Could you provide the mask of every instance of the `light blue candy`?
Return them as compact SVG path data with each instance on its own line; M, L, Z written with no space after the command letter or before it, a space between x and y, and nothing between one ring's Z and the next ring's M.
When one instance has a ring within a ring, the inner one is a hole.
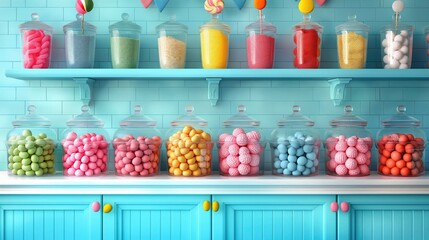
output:
M284 175L290 175L293 173L287 169L284 169L283 172Z
M279 157L275 157L274 161L280 161Z
M307 138L306 136L305 143L308 144L314 144L315 141L313 137L309 136Z
M293 171L292 174L293 176L297 176L301 175L301 172L299 171Z
M277 143L280 144L285 144L287 140L285 137L280 137L277 139Z
M277 146L277 150L281 153L286 153L287 152L287 148L284 144L280 144Z
M316 155L313 151L312 153L307 153L306 155L307 159L311 160L315 160L316 159Z
M287 154L283 153L281 153L279 157L280 160L283 161L287 160L288 156Z
M297 165L297 171L302 172L306 169L306 167L301 165Z
M297 161L297 157L292 155L289 155L288 157L288 161L291 162L296 162Z
M280 168L280 167L281 162L280 161L276 161L274 162L274 166L276 169Z
M302 175L306 176L310 175L311 171L310 168L305 169L302 173Z
M279 168L280 169L276 169L277 173L279 174L283 174L283 169Z
M298 148L296 151L296 156L303 156L304 154L304 150L302 148Z
M316 172L316 168L314 167L311 168L311 173L315 173Z
M297 132L293 135L297 138L300 138L304 136L305 135L301 132Z
M297 164L303 166L307 163L307 158L302 156L297 159Z
M308 160L306 164L305 163L305 167L309 168L309 169L313 167L314 166L314 162L312 160Z
M296 149L294 148L289 148L287 152L288 152L289 155L296 155Z
M281 153L277 150L279 149L275 149L274 152L274 154L277 158L280 154Z
M296 149L300 147L300 145L297 139L292 139L294 140L290 141L290 145L294 148Z
M296 163L291 162L287 165L287 169L291 171L291 172L295 171L297 167Z
M299 138L298 141L300 147L305 145L305 141L304 138Z
M314 149L313 145L307 145L307 144L303 146L303 149L305 153L308 153L313 152L313 147Z
M287 166L289 162L290 161L281 161L280 167L283 169L287 168Z

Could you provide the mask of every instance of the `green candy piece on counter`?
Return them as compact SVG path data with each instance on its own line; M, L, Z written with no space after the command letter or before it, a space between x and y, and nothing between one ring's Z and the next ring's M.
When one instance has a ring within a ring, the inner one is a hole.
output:
M24 131L23 129L22 135L26 137L28 136L32 136L32 134L31 130L27 129L25 129Z
M33 171L27 171L24 173L28 176L34 176L35 174L35 172Z
M41 176L45 173L43 169L40 169L35 172L36 176Z
M21 165L30 165L32 161L28 158L24 159L23 159L21 163L23 164Z
M26 173L25 172L23 169L18 169L20 170L17 170L16 174L22 176Z

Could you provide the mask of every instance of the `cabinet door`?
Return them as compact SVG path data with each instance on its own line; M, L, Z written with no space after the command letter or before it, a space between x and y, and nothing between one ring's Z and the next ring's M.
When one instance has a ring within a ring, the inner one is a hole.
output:
M204 211L203 206L203 202L212 200L210 195L105 195L103 198L104 204L111 204L113 207L111 212L103 215L103 236L105 240L114 239L187 239L210 239L211 233L211 210Z
M247 240L276 239L336 239L336 213L330 211L330 203L336 200L336 196L322 195L227 195L214 195L212 201L218 201L220 206L218 212L213 212L213 239L233 239L238 240L243 239Z
M0 239L5 240L14 239L12 240L29 239L39 240L42 239L46 240L51 239L59 240L64 239L101 239L102 236L101 211L94 212L91 206L93 202L97 201L101 204L101 196L97 195L8 195L0 195Z
M390 239L395 240L420 240L429 239L429 196L425 195L340 195L338 198L338 203L345 202L349 203L349 212L338 211L338 232L339 240L361 239L368 240Z

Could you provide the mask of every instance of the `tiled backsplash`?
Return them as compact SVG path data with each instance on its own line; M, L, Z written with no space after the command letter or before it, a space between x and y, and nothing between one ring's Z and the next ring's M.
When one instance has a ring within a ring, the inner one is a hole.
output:
M159 127L166 133L170 122L184 112L184 107L189 104L195 105L195 112L208 120L213 133L217 134L223 120L235 113L237 104L245 104L248 113L261 121L264 134L268 138L278 119L291 112L292 105L299 104L304 114L314 119L321 135L329 125L329 120L343 112L343 106L334 107L329 97L329 84L324 81L280 81L267 79L258 81L248 80L222 82L219 102L217 106L212 107L207 99L207 83L203 81L166 81L160 80L124 81L97 81L95 85L94 100L91 104L92 112L104 120L111 135L118 126L119 121L131 113L134 104L142 104L144 113L158 121ZM80 111L80 93L72 81L21 81L4 77L4 69L22 68L18 25L30 19L31 13L38 12L43 20L55 28L53 60L53 68L64 67L64 49L62 26L75 20L74 0L0 0L0 139L4 141L13 119L26 113L26 106L36 104L40 113L51 119L59 134L65 127L65 122ZM153 3L150 8L145 9L138 0L94 0L95 8L84 19L97 26L96 68L111 68L110 57L108 26L119 20L122 12L130 13L130 19L142 26L140 68L159 68L155 26L175 15L176 19L189 27L187 68L201 68L198 27L211 18L203 9L203 0L171 0L161 14ZM369 121L369 128L374 135L380 127L380 120L394 113L397 105L406 104L408 113L422 120L425 131L429 134L429 82L404 80L353 81L347 86L345 104L353 105L355 112ZM323 8L316 6L312 19L324 26L321 68L337 68L335 26L347 20L347 15L358 14L358 19L371 26L367 66L372 69L381 67L379 29L390 22L392 13L391 6L393 0L328 0ZM275 68L292 68L292 43L290 33L291 27L302 19L294 0L269 0L265 11L266 19L278 27ZM244 8L238 11L232 0L225 0L226 7L220 19L231 26L229 68L247 68L246 57L244 27L256 19L252 0L248 0ZM426 46L422 28L429 24L429 0L404 0L406 8L401 19L416 26L416 33L414 38L413 67L421 68L426 66ZM6 153L3 141L0 147L0 169L6 169ZM164 156L162 164L166 165Z

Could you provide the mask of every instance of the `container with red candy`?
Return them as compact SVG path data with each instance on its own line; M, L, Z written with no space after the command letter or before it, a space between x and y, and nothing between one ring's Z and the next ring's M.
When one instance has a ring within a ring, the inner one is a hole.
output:
M326 166L326 171L328 175L345 176L366 176L370 174L371 150L373 142L371 137L371 133L366 129L367 121L357 116L352 114L353 109L349 104L345 108L345 114L330 121L331 129L327 130L325 144L327 157Z
M161 142L160 132L156 128L156 121L145 116L141 112L142 108L139 104L134 107L134 114L119 122L121 127L115 132L113 139L114 157L114 163L116 175L125 176L151 176L159 173L160 152Z
M321 46L323 27L317 23L309 21L311 19L310 15L304 15L304 21L295 25L292 29L293 33L293 39L295 46L293 51L294 57L294 64L295 68L319 68L320 64Z
M19 25L19 29L21 33L22 39L22 48L24 68L48 68L50 63L53 30L51 26L45 24L39 21L39 16L36 12L31 15L32 20Z
M109 144L107 132L103 129L104 123L101 119L97 118L89 113L89 108L86 104L81 107L82 113L71 119L67 123L68 128L63 131L63 139L61 142L64 153L63 159L64 175L71 176L87 176L100 175L108 170L108 148Z
M396 108L398 113L391 117L382 121L383 128L378 132L377 137L378 141L377 146L379 154L378 171L379 174L390 176L401 176L405 177L414 176L418 176L424 174L424 155L425 141L426 137L424 131L420 129L421 123L419 120L413 117L406 115L406 107L401 105Z

